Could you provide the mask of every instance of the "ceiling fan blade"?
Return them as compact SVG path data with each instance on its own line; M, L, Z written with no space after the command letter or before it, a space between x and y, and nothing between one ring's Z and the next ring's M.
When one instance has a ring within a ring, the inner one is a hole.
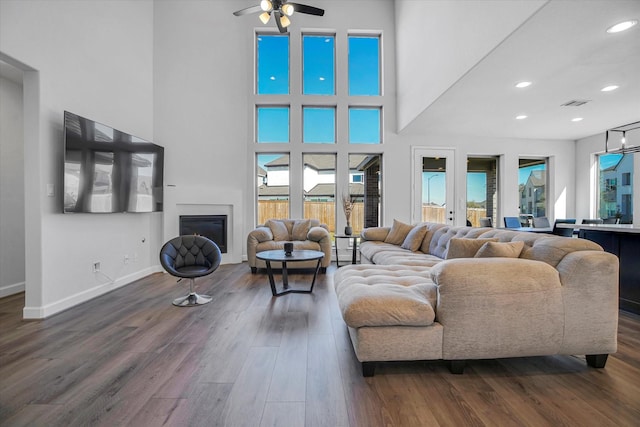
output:
M262 9L260 5L256 5L258 6L253 6L233 12L233 15L238 16L260 12L262 11Z
M325 11L322 9L315 7L297 3L289 2L286 3L294 6L294 9L296 12L308 14L319 16L323 16Z
M280 33L286 33L287 31L287 29L286 28L282 26L282 24L280 20L281 16L281 14L279 10L273 10L273 12L274 18Z

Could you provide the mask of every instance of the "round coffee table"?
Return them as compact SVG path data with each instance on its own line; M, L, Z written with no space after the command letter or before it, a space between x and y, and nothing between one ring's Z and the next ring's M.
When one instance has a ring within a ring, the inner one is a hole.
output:
M279 296L291 293L312 293L321 263L321 261L324 257L324 253L320 251L310 250L296 250L292 251L291 255L286 255L283 249L258 252L255 258L265 261L272 293L273 296ZM294 262L311 261L317 259L317 263L310 289L306 290L296 289L289 289L288 280L287 263ZM271 262L282 262L282 279L284 291L277 293Z

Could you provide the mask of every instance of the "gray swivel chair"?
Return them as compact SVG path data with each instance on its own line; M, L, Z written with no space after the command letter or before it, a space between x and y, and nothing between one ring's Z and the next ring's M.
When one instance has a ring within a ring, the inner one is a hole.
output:
M487 217L485 218L480 218L479 221L481 227L493 227L492 219L491 217Z
M192 235L187 235L174 238L163 245L159 255L162 267L171 275L181 279L185 278L190 280L190 287L189 294L183 297L178 298L173 301L173 305L182 307L202 305L211 302L212 298L207 295L200 295L194 292L195 278L207 276L215 271L220 264L221 258L221 253L219 247L211 240L202 236Z

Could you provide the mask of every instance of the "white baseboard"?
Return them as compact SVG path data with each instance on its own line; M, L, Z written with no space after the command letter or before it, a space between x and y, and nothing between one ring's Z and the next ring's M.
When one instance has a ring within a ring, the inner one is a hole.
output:
M0 286L0 298L16 294L25 291L25 282L21 282L13 284L10 285Z
M124 286L153 273L164 271L160 265L150 267L120 278L113 282L100 285L47 305L38 307L29 307L25 306L23 310L23 319L42 319L53 315L107 293Z

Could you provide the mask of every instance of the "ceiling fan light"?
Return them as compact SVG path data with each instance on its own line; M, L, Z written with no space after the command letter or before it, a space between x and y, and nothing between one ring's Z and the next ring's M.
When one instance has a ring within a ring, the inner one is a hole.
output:
M281 7L281 9L284 15L291 16L292 16L295 10L294 6L290 4L283 4Z
M268 12L272 10L273 8L273 6L270 0L262 0L260 4L261 9L266 12Z
M616 33L627 30L628 29L638 24L638 20L630 20L622 22L621 22L610 27L605 31L608 33Z
M280 18L280 22L283 28L287 28L291 23L291 22L287 16L286 15L282 15Z
M271 15L267 12L263 12L263 13L259 15L259 17L260 21L264 24L266 24L269 22L270 18Z

